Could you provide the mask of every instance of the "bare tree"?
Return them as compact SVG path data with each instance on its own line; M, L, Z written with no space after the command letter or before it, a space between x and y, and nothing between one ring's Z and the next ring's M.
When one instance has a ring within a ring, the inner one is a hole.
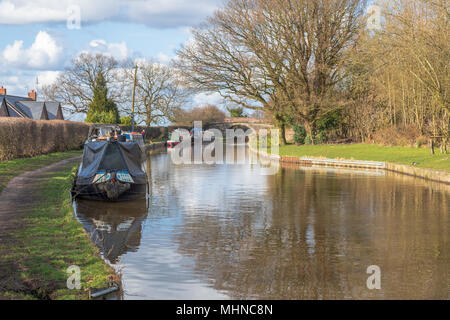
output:
M378 131L408 128L416 128L417 135L435 135L442 136L444 145L450 136L449 88L450 84L449 69L450 49L449 0L381 0L376 3L383 9L383 28L377 32L363 31L359 42L353 49L347 64L350 75L346 81L348 94L354 99L354 112L350 115L351 121L360 133L363 140Z
M72 61L72 65L65 70L57 79L54 84L42 87L43 95L47 98L53 100L62 102L65 110L71 113L87 113L89 109L89 105L92 101L96 78L101 74L105 80L109 90L109 98L115 102L121 102L121 97L120 90L114 85L118 82L116 80L118 63L114 58L100 54L92 55L84 52Z
M142 121L147 126L160 123L165 120L169 120L173 118L173 113L185 103L187 97L188 91L186 87L182 85L180 78L175 69L155 62L140 62L137 64L136 85L135 111L138 120ZM128 61L128 65L124 69L125 74L126 92L131 94L134 77L134 63ZM132 110L128 106L122 112L129 114Z
M203 26L193 31L194 42L181 49L178 53L180 58L176 65L195 88L202 90L219 92L226 98L247 108L256 109L264 108L269 111L283 130L288 117L304 123L307 129L314 136L316 121L326 112L336 107L331 101L331 97L335 91L343 64L343 54L357 37L365 2L360 0L232 0L222 10L218 10Z
M194 121L202 121L203 126L208 126L215 123L219 123L223 122L226 116L224 112L220 110L217 106L211 105L204 105L206 106L197 107L190 110L179 109L175 111L173 121L174 124L181 125L189 126L193 125Z

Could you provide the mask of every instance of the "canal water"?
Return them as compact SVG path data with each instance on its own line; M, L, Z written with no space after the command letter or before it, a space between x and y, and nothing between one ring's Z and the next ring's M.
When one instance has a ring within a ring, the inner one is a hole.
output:
M109 263L122 274L125 299L450 299L450 194L447 187L429 184L422 180L378 171L344 170L281 166L275 175L266 175L258 164L225 165L174 165L166 152L149 156L148 164L151 193L148 201L115 204L81 201L75 203L76 214ZM368 290L367 280L373 273L366 273L370 265L379 267L381 289Z

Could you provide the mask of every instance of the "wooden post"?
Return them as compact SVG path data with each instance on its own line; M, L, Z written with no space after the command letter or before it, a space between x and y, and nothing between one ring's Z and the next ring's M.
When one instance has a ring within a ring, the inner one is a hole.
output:
M430 138L430 142L431 154L433 155L435 154L434 149L434 143L433 138Z
M137 63L135 66L134 79L133 87L132 100L131 118L131 123L132 127L131 131L134 132L134 113L135 95L136 84L137 74L137 70L138 68Z

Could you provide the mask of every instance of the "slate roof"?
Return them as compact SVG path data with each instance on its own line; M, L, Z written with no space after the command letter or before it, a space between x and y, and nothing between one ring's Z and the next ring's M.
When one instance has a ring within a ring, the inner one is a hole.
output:
M38 120L40 120L43 115L48 114L48 120L52 120L57 119L59 110L59 115L63 118L61 109L60 111L61 106L59 102L35 101L29 98L7 95L0 95L0 107L2 104L2 100L6 100L9 114L9 116L14 117L23 117ZM46 111L43 110L45 106Z
M58 102L45 102L49 120L53 120L57 118L58 112L58 108L62 107L60 106L62 105Z

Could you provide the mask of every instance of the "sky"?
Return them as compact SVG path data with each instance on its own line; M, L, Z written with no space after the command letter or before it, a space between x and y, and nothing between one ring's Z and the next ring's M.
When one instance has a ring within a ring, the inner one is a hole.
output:
M84 0L0 0L0 86L4 86L11 95L27 96L28 91L54 82L59 73L70 64L70 61L82 52L103 53L114 57L119 60L141 58L152 59L166 64L176 55L175 51L190 39L190 28L198 25L222 5L222 0L104 0L100 1ZM194 104L218 103L221 98L218 94L199 94L193 98Z

